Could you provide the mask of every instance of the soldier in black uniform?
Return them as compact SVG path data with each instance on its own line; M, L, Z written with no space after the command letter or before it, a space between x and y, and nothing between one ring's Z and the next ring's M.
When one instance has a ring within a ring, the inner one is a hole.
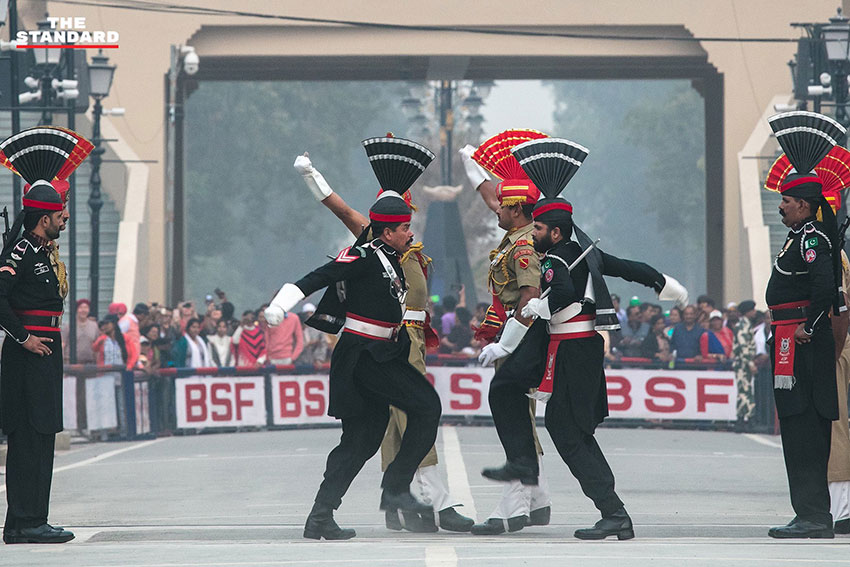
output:
M0 326L5 332L0 369L0 423L7 438L6 480L7 510L3 534L4 543L64 543L74 538L73 532L47 524L54 455L55 434L63 430L63 366L60 324L65 292L64 267L55 256L55 241L65 227L67 216L63 200L53 184L62 187L65 180L88 155L93 146L74 132L51 126L39 126L11 136L0 144L0 163L24 178L30 187L22 200L23 207L9 233L4 236L4 246L0 258Z
M618 328L617 320L603 276L613 276L640 283L655 290L661 299L673 299L682 304L687 304L687 291L674 279L643 263L621 259L596 249L585 234L572 224L572 204L563 199L551 197L558 194L582 163L588 150L564 139L540 139L514 147L514 154L541 192L550 197L539 201L534 210L534 246L537 251L545 254L541 262L541 297L530 300L523 310L524 317L537 317L520 346L496 372L490 387L489 399L494 421L508 461L503 467L483 470L484 476L498 480L518 479L527 484L537 483L537 460L531 426L527 419L525 396L529 388L539 387L535 397L546 402L545 426L562 458L601 513L603 518L592 528L576 530L575 536L581 539L603 539L612 534L623 540L635 537L631 521L614 489L614 476L593 435L596 427L608 414L604 361L603 339L595 330ZM589 254L578 262L584 248ZM578 242L571 239L574 231Z
M837 313L843 306L843 295L839 293L841 282L837 227L832 211L822 194L822 181L813 171L834 145L839 125L827 117L812 113L794 112L773 116L770 122L783 149L794 170L773 166L766 186L781 193L780 213L783 223L790 229L785 244L775 260L766 292L773 328L771 355L774 373L774 391L792 505L797 516L787 525L771 528L768 533L773 538L834 538L827 477L832 421L838 419L837 391L835 377L834 339L829 315L832 308ZM797 151L798 144L809 142L821 148L806 155Z
M387 427L390 404L406 412L408 421L397 456L384 472L380 509L385 510L404 510L420 513L430 512L431 508L417 501L410 493L410 484L419 465L435 441L441 413L439 396L424 375L409 363L409 340L402 322L407 287L398 257L409 249L413 236L410 227L411 212L401 195L415 180L430 160L421 163L410 156L381 153L377 157L388 170L400 169L404 174L379 178L383 191L368 213L371 223L354 245L341 251L334 260L312 272L294 284L285 284L266 311L267 320L274 325L305 296L323 288L329 287L309 324L328 332L343 331L332 355L330 373L329 414L342 420L342 435L338 446L329 453L324 477L304 529L304 538L347 539L355 536L354 529L342 529L333 521L333 510L339 507L343 495L366 461L378 451ZM378 238L367 241L369 231ZM381 169L372 162L377 174ZM399 146L399 151L411 149Z

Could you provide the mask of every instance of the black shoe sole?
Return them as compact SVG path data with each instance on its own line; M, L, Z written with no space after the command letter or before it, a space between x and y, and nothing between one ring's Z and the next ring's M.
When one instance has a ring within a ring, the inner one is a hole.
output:
M304 538L309 539L319 540L324 539L328 541L341 541L350 539L356 536L356 532L349 535L345 535L345 537L328 537L320 532L316 532L312 531L304 530L303 535Z
M783 532L775 532L769 531L768 535L773 538L778 539L834 539L834 532L830 530L822 530L820 531L815 531L804 534L787 534Z
M575 537L582 540L602 540L615 534L618 540L626 540L633 539L635 536L633 528L629 528L627 529L623 529L616 532L602 533L590 533L578 531L574 532Z
M539 480L538 476L526 476L506 478L507 477L500 477L497 475L491 475L486 472L488 471L482 471L482 476L491 480L499 482L510 482L514 480L518 480L522 484L528 486L539 486Z
M4 537L3 540L5 544L61 544L66 543L76 538L73 535L69 537L44 539L38 538L16 537L18 536L10 537Z

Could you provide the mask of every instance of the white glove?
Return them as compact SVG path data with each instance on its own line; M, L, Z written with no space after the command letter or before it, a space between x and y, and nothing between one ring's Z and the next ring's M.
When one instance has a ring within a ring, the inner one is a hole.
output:
M478 358L479 362L482 366L488 366L495 362L495 360L503 358L511 354L503 348L499 343L492 343L484 346Z
M287 283L281 289L264 312L267 322L271 326L276 326L280 324L285 317L285 313L289 311L300 301L305 297L304 293L295 284Z
M666 274L662 274L665 279L665 284L659 295L659 300L673 300L678 307L683 308L688 305L688 291L683 285L674 278Z
M522 317L528 318L535 317L539 317L546 320L550 320L551 316L548 298L531 298L522 309L521 312Z
M528 330L528 327L524 325L515 318L511 317L507 321L504 326L499 343L493 343L485 346L479 356L479 362L485 366L492 364L496 360L508 356L515 350Z
M320 172L314 168L308 154L306 153L297 157L293 165L297 172L301 174L306 184L316 199L321 202L332 194L333 191Z
M458 151L461 156L462 161L467 177L475 190L485 181L490 180L485 169L483 168L476 162L471 157L476 150L474 146L468 144Z

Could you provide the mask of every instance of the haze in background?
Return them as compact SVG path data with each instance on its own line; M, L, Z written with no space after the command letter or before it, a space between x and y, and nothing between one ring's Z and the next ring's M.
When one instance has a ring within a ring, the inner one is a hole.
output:
M409 128L399 105L407 90L401 82L202 82L186 103L187 294L198 302L216 287L224 288L239 313L267 302L283 282L296 280L354 240L338 220L312 197L292 167L295 156L307 150L328 181L352 206L365 213L379 190L360 141L390 131L404 137ZM705 288L704 124L702 100L686 81L498 81L482 108L485 137L508 128L529 127L579 142L590 149L590 156L563 195L574 203L576 222L607 251L618 256L645 261L678 278L695 296ZM501 238L494 216L467 184L457 153L453 153L453 183L465 185L459 203L479 300L486 300L487 254ZM421 209L414 217L417 238L421 238L429 204L419 186L439 184L439 166L435 162L414 187L414 201ZM645 288L611 280L611 292L654 301L654 294ZM420 140L439 154L439 138L434 134L430 140ZM468 141L462 132L455 132L455 150Z

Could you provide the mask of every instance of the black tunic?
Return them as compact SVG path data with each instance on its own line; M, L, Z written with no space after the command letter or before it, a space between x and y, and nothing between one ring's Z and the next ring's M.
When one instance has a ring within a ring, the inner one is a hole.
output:
M822 417L832 420L838 419L837 391L835 377L834 342L829 314L836 292L832 260L832 244L821 222L810 220L799 229L789 231L785 244L776 258L766 292L766 301L770 306L807 300L811 302L805 328L813 333L811 343L795 344L794 375L797 381L792 389L774 389L777 410L779 417L801 414L811 402ZM771 348L771 359L774 354Z
M400 266L397 252L377 238L366 245L348 248L339 253L335 259L307 275L294 284L307 296L318 290L345 281L345 294L344 307L345 311L361 317L394 324L401 324L404 308L375 250L381 249L400 278L402 286L406 289L403 271ZM329 415L339 418L357 415L365 409L364 401L354 382L354 368L361 354L368 351L377 362L385 362L393 359L408 360L409 340L403 329L396 341L376 340L346 332L342 333L332 355L329 382ZM328 294L336 294L336 289L329 289Z
M0 257L0 325L6 333L0 361L0 422L5 433L10 433L26 420L41 434L51 434L61 431L63 427L62 379L63 375L61 337L58 320L50 316L29 317L19 314L26 311L61 314L63 305L58 279L51 265L48 251L29 235L21 238L11 250ZM21 345L31 333L37 336L52 338L54 342L47 344L53 353L45 357L27 351ZM57 330L45 330L55 326Z
M607 392L604 371L604 342L599 334L590 337L562 340L558 346L554 380L563 384L577 423L582 430L591 434L608 414ZM581 261L571 272L567 269L583 251L576 241L561 241L547 251L541 262L541 294L551 288L548 299L552 315L569 305L584 299L589 271L586 259ZM549 340L546 320L538 319L533 324L523 341L499 371L519 375L532 375L539 381L543 377ZM640 283L660 293L665 281L662 274L645 263L618 258L599 250L597 258L601 259L600 268L602 274ZM594 314L596 307L593 302L584 302L580 314Z

